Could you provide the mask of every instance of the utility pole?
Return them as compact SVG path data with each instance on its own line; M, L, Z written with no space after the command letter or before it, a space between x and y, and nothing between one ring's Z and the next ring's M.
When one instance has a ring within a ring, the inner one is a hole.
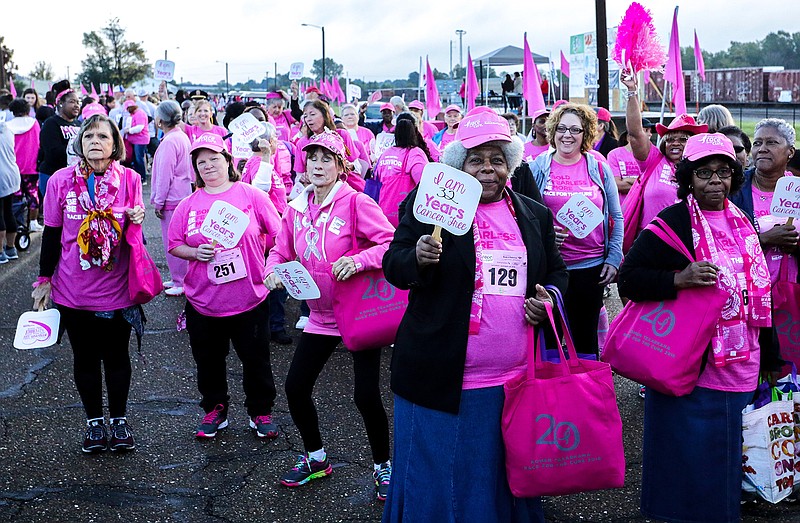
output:
M595 0L596 6L596 23L597 45L598 73L598 84L597 103L598 107L610 108L609 102L608 62L607 25L606 8L606 4L605 0Z
M276 92L277 90L277 79L278 73L277 62L274 62L274 69L275 73L274 80L274 88Z
M453 77L453 42L451 38L450 43L450 62L449 75L452 80Z
M465 32L467 31L459 29L455 31L459 38L459 64L463 71L464 68L463 65L463 50L462 41L463 35L467 33Z

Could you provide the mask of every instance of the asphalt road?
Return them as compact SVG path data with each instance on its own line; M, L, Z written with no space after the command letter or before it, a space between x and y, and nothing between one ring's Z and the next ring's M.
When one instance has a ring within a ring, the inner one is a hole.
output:
M70 343L48 349L17 351L12 345L17 317L30 308L30 285L38 273L39 234L34 235L31 249L0 270L0 521L18 522L81 522L104 521L149 522L277 522L380 521L382 505L374 499L370 457L365 430L351 398L352 370L350 355L341 348L333 355L317 385L316 394L323 437L335 470L332 476L297 489L281 488L277 480L302 450L301 440L291 421L282 388L294 346L271 345L273 365L279 393L274 414L282 432L274 442L259 441L248 427L241 385L241 368L235 355L228 359L232 400L229 426L215 441L198 442L193 432L201 416L195 382L195 370L186 332L176 332L175 320L183 305L183 298L158 297L144 308L149 319L140 355L132 341L133 377L128 416L137 438L137 450L131 454L86 456L79 451L86 420L72 380ZM642 404L634 383L617 376L618 400L623 419L627 466L626 484L622 489L545 499L545 511L549 521L635 522L644 520L638 513L641 454ZM786 503L775 505L761 502L745 511L744 522L800 522L800 507ZM149 213L144 226L150 250L162 271L166 270L157 220ZM388 384L390 351L386 350L383 357L384 402L392 409ZM287 320L292 326L297 317L297 305L290 300ZM607 300L611 311L619 309L617 298ZM296 341L298 332L288 329Z

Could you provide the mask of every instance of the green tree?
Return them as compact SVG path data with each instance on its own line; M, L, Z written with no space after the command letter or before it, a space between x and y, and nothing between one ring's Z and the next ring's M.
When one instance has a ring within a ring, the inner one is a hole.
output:
M419 84L420 76L418 72L416 71L411 71L413 72L409 73L407 83L411 86L418 86Z
M325 57L325 75L329 78L333 76L341 76L343 70L343 66L337 63L331 57ZM322 59L313 60L311 71L310 69L310 74L317 80L321 79L322 75Z
M50 63L43 61L39 61L34 64L34 69L28 74L33 78L39 80L53 80L53 73L52 66Z
M128 42L125 38L125 29L121 26L118 17L108 21L107 25L98 32L94 31L83 34L83 44L88 50L87 58L82 61L83 70L79 77L80 82L93 84L108 83L125 86L142 79L151 72L151 65L148 61L142 44L137 42Z
M433 71L433 75L435 80L441 80L448 79L451 77L445 72L441 72L434 68Z
M0 88L8 89L10 84L9 83L10 79L15 75L18 68L13 61L13 54L14 50L7 47L4 41L4 37L0 36Z

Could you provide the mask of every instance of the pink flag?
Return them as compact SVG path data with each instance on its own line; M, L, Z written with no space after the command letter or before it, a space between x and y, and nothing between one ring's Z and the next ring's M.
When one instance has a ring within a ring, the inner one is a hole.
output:
M113 84L109 83L108 86L108 96L113 98Z
M695 29L694 36L694 52L696 68L697 74L705 81L706 77L705 76L704 60L703 59L702 53L696 31Z
M570 77L570 66L568 61L564 55L563 51L560 51L561 63L561 70L562 74L568 78Z
M426 101L426 106L429 119L435 119L437 115L441 112L441 104L435 78L427 58L426 56L426 75L425 79L426 85L425 91Z
M86 89L81 82L81 95L84 97L88 95L88 91Z
M374 103L380 101L382 97L382 91L380 90L376 90L369 96L368 101L370 103Z
M13 79L11 79L10 84L10 93L15 99L17 96L17 92Z
M541 81L530 50L527 39L527 33L524 34L523 80L523 98L527 101L528 109L528 116L532 116L536 113L546 109L545 103L541 89Z
M673 94L672 99L676 115L686 114L687 112L685 97L685 88L681 60L681 53L679 39L677 18L678 14L678 7L676 7L674 13L667 60L664 73L664 80L673 84Z
M334 76L334 87L336 91L338 101L341 103L345 103L346 101L346 97L339 81L338 77Z
M92 97L95 101L99 100L99 99L96 88L95 87L93 83L91 85L90 83L91 89L91 99Z
M475 100L479 93L480 88L477 80L470 52L468 49L467 75L466 88L466 93L465 97L466 101L466 110L469 111L475 107Z

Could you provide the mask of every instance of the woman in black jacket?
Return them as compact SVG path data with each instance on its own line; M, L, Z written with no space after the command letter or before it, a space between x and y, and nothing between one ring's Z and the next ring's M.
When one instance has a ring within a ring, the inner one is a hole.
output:
M77 136L80 126L76 120L80 112L80 101L77 93L72 90L67 79L54 84L51 91L53 94L56 106L56 113L45 121L40 132L40 147L38 156L39 188L43 200L46 190L47 182L52 174L67 166L67 145L72 137Z
M391 386L395 394L394 431L394 473L383 521L544 521L539 499L513 499L506 480L500 424L504 395L502 383L526 369L526 324L534 325L546 317L543 302L551 299L542 286L552 284L564 291L568 273L556 247L552 215L546 207L505 188L507 177L521 162L521 142L511 139L507 123L493 112L477 108L461 122L454 141L444 151L442 162L475 176L484 187L471 232L458 237L445 232L440 243L431 237L432 226L420 223L413 215L414 193L410 194L396 234L383 260L386 278L399 288L411 289L408 308L397 333L393 356Z

